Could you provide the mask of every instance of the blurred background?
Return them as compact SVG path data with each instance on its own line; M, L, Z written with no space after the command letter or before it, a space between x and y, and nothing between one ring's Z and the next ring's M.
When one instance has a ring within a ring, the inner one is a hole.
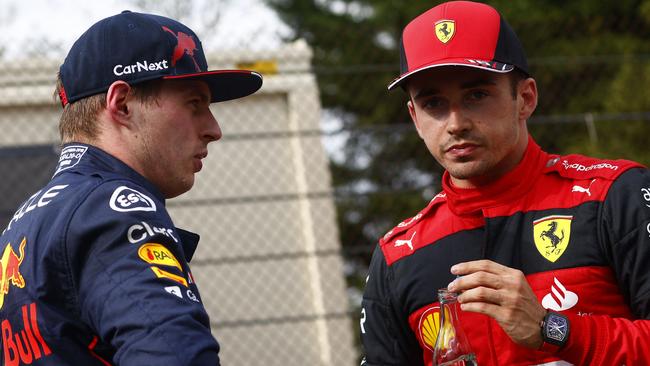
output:
M264 88L250 98L212 105L225 134L223 140L211 146L210 155L192 191L167 203L177 226L200 232L203 241L191 265L221 346L224 365L357 365L361 352L358 340L359 308L368 262L379 237L403 220L419 212L439 190L441 170L415 132L405 107L406 97L400 90L388 93L385 86L399 73L399 42L401 29L409 20L440 2L406 2L390 0L174 0L132 0L92 2L0 0L0 173L4 177L0 182L0 219L4 226L20 203L36 191L52 175L59 151L57 125L60 108L51 98L57 70L74 39L96 21L125 9L147 11L175 18L190 26L201 38L211 68L252 68L264 74ZM559 154L580 153L603 158L626 158L650 165L650 92L650 1L607 1L504 0L487 2L497 7L517 32L527 52L532 73L538 83L540 102L528 128L544 150Z

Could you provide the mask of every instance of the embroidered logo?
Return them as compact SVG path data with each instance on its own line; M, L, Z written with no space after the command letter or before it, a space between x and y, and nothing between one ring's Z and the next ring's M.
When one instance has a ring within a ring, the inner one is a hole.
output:
M423 215L422 213L418 213L417 215L409 219L403 221L399 223L396 227L392 229L384 235L383 239L386 240L391 236L392 236L395 230L395 229L400 228L406 227L410 225L414 222L420 219Z
M187 281L184 277L180 276L174 274L161 269L156 266L151 266L150 268L155 274L158 278L166 278L181 284L186 287L188 287L188 285Z
M20 244L19 249L20 256L17 255L9 242L4 249L0 262L0 309L2 308L5 296L9 293L10 283L19 288L25 288L25 281L20 271L20 266L24 260L25 254L26 238L24 238Z
M86 152L88 148L83 146L72 145L74 146L66 146L62 151L60 155L57 167L54 175L56 175L62 171L69 169L73 167L78 164Z
M396 239L394 247L399 247L405 245L407 245L411 251L413 250L413 246L412 241L415 235L416 235L416 231L414 231L411 237L407 240L397 240Z
M619 166L607 163L603 163L593 164L589 166L586 166L579 163L570 163L566 160L562 160L562 164L566 171L571 169L580 172L585 172L593 170L608 169L615 171L618 170Z
M168 287L164 287L164 290L169 293L178 297L182 299L183 297L181 290L179 286L166 286Z
M551 292L544 297L542 301L542 305L544 308L556 311L561 311L569 309L576 305L578 301L578 297L577 294L566 289L563 285L558 279L554 277L554 283L551 288Z
M586 188L578 185L574 185L572 189L572 192L585 193L590 197L591 197L591 193L590 191L591 185L597 180L595 179L594 178Z
M180 60L183 56L188 55L192 60L194 64L196 72L200 72L201 69L197 62L195 58L195 51L198 51L198 48L192 36L179 31L176 33L172 30L165 26L162 26L162 29L167 32L172 34L177 40L177 44L174 49L171 62L171 66L175 66L178 60Z
M156 204L150 197L134 189L124 186L119 186L112 194L109 204L110 208L117 212L140 211L156 211Z
M428 308L421 316L418 328L419 330L421 340L425 347L432 351L434 350L436 342L440 327L440 306L433 306L435 307Z
M650 208L650 188L642 188L641 190L642 196L646 203L645 205Z
M156 243L146 243L139 248L138 253L139 256L142 260L151 264L170 266L175 267L182 271L181 265L171 251L164 246L160 244Z
M437 39L441 42L445 44L451 40L455 33L455 22L452 20L441 20L435 23L435 32Z
M418 213L418 214L410 219L404 221L398 224L397 227L401 228L409 225L418 220L423 216L422 213Z
M556 262L562 256L569 244L570 238L571 222L574 216L560 215L552 215L533 221L533 232L535 245L541 255L550 262Z

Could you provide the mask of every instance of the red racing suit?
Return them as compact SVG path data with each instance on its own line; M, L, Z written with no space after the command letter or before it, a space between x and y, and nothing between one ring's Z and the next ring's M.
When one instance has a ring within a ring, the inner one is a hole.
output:
M481 365L650 365L650 220L650 171L637 163L623 160L600 160L579 155L557 156L543 151L531 138L521 164L491 186L474 189L459 189L452 185L447 172L443 175L442 191L417 215L401 223L383 237L373 255L363 299L360 324L367 365L431 365L439 318L437 289L446 287L454 278L449 268L457 263L480 259L488 259L522 271L541 304L548 309L560 312L569 318L571 329L567 345L553 354L517 346L492 318L477 313L460 312L461 324Z

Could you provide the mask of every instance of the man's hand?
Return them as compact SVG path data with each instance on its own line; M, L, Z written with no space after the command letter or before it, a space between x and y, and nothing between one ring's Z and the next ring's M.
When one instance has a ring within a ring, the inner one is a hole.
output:
M530 348L538 349L542 343L540 328L540 323L547 311L542 307L521 271L504 266L489 260L479 260L453 265L450 273L463 276L450 283L448 290L461 293L458 298L462 310L484 314L496 320L500 326L516 344Z

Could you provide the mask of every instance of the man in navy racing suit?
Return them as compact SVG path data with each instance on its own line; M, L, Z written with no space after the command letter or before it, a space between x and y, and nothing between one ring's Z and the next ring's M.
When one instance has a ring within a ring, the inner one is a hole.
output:
M198 235L176 228L165 208L165 199L175 197L189 190L208 153L207 145L221 137L220 128L209 107L211 103L238 98L254 93L262 84L261 75L247 70L209 70L199 39L189 28L169 18L126 11L96 23L80 37L72 47L59 71L57 93L63 106L60 127L63 146L58 165L50 182L23 203L5 228L1 236L0 311L3 365L219 365L219 345L211 333L209 320L188 264L198 244Z

